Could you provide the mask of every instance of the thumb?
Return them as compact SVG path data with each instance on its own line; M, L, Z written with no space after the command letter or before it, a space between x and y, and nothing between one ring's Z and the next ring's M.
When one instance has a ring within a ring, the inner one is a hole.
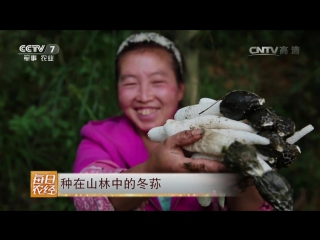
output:
M168 138L167 137L166 143L172 147L180 147L184 146L189 145L197 141L203 136L204 132L204 130L202 129L194 129L192 130L186 130L178 133Z

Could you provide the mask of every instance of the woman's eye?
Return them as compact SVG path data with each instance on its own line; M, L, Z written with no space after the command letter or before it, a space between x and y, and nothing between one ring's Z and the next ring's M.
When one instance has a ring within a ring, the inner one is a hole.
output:
M160 84L164 82L164 81L161 80L157 80L152 82L155 84Z
M132 86L136 84L137 83L126 83L123 85L128 86Z

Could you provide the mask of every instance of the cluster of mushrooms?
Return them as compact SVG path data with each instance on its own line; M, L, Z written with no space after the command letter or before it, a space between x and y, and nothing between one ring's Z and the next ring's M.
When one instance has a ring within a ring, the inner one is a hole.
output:
M291 187L287 180L276 171L276 169L287 167L301 154L301 150L295 143L301 138L313 130L313 126L309 125L296 132L296 125L291 119L279 116L270 108L264 107L265 99L254 93L238 90L229 93L219 100L207 98L202 98L198 104L182 108L178 110L173 119L170 119L162 126L151 129L148 133L149 138L156 142L162 142L168 137L185 130L198 129L204 129L203 137L198 141L193 144L184 147L184 149L192 153L192 158L205 158L205 159L222 161L231 172L241 175L245 179L251 179L262 197L272 206L275 211L293 211L293 192ZM198 197L198 201L203 206L209 206L213 197ZM219 192L219 203L223 208L225 204L225 195Z

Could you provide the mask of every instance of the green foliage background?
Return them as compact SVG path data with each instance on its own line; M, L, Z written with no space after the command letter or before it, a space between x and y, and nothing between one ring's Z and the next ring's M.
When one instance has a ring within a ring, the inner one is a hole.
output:
M1 30L0 35L0 134L0 192L0 210L75 210L71 198L43 199L30 198L30 170L55 170L66 173L72 171L72 166L80 139L79 133L82 126L92 119L103 119L120 113L116 98L116 88L114 76L114 58L119 44L132 33L144 30L125 31L113 30L80 31L65 30L51 31L37 30L33 31L27 30L15 31ZM278 114L292 118L296 123L298 130L311 123L316 129L298 142L303 153L291 167L280 171L289 180L295 191L295 210L320 210L320 184L319 137L320 118L318 108L320 84L319 64L320 60L320 31L251 31L201 30L189 43L188 48L200 48L200 62L199 67L200 75L199 98L206 97L217 99L232 90L239 89L253 91L265 98L267 105L273 107ZM60 50L53 62L41 62L39 58L34 62L25 62L19 53L19 46L25 44L50 44L59 44ZM288 46L289 55L248 57L250 46ZM151 30L165 34L178 42L176 30ZM300 46L299 55L291 55L291 46Z

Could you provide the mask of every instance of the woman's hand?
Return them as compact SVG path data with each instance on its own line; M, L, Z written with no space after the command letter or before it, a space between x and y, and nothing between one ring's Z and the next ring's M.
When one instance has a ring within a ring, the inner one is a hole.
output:
M221 162L204 159L193 159L185 157L182 146L188 145L194 143L202 137L203 131L201 130L188 130L176 134L168 138L163 142L159 144L151 154L149 159L145 162L131 168L123 173L177 173L200 172L207 172L214 173L227 171L225 167ZM134 209L144 201L148 200L148 197L108 197L111 203L116 211L125 211Z
M209 173L226 172L226 168L221 162L204 159L193 159L185 157L182 147L193 143L197 141L201 138L203 134L203 130L197 129L193 130L189 130L178 133L172 136L167 138L164 142L160 143L151 154L149 159L144 163L144 172L157 173L167 173L178 172L182 173L195 172L207 172Z

